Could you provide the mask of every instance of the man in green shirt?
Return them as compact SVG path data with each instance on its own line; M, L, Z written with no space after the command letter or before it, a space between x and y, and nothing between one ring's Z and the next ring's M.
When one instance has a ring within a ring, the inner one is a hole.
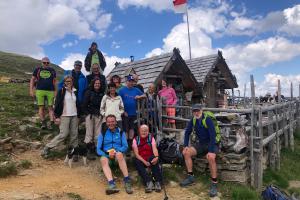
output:
M106 66L106 62L104 57L101 51L98 50L98 46L96 42L93 42L85 59L85 67L86 71L90 72L90 69L93 64L97 63L100 67L100 72L102 75Z

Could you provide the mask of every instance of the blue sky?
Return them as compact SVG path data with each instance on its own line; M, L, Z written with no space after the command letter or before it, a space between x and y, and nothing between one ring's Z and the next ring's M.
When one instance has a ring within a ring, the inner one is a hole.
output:
M0 31L0 50L28 55L37 58L48 55L52 62L71 70L74 61L78 59L83 60L92 41L96 41L99 45L101 51L105 53L108 67L105 73L109 72L116 61L127 62L132 54L136 60L151 56L169 52L175 47L179 48L183 57L188 59L188 49L186 23L186 15L174 13L171 0L88 0L47 0L33 1L12 0L0 2L0 25L5 28ZM224 56L230 68L238 78L239 85L243 88L244 83L248 83L250 74L254 74L258 94L263 94L269 91L274 94L276 87L277 79L281 79L283 91L288 97L289 86L291 81L298 86L300 81L300 2L295 0L243 0L237 1L229 0L225 1L217 0L192 0L188 2L189 8L192 49L192 57L198 57L216 53L218 49L222 50ZM295 88L295 94L298 95L298 88ZM10 19L15 19L13 23Z

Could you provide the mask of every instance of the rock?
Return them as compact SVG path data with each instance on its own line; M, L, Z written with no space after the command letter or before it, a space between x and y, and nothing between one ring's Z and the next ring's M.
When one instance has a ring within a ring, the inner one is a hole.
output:
M177 187L178 185L178 183L174 181L170 181L169 183L170 187Z
M23 132L26 130L27 126L25 125L20 125L19 128L20 131Z
M3 111L1 112L5 111L5 108L1 106L0 107L0 111Z
M5 151L10 152L12 151L14 147L13 146L11 143L4 143L6 144L2 144L0 147L1 151Z

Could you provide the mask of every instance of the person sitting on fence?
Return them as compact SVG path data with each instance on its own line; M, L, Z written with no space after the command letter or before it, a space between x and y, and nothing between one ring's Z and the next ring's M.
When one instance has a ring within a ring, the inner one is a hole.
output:
M122 119L121 117L124 112L124 105L121 97L120 97L116 91L116 86L114 83L110 83L109 85L108 83L108 89L107 93L103 98L101 102L100 111L101 116L102 114L102 130L104 130L107 128L106 123L106 116L113 114L116 116L117 124L117 125L121 130L122 128Z
M113 75L110 80L110 83L114 83L116 86L116 90L118 93L120 89L124 87L121 83L121 77L118 75Z
M134 138L132 146L135 156L135 165L139 175L142 177L144 185L146 186L145 191L146 193L150 193L153 189L157 192L161 192L161 184L162 178L161 171L159 165L158 151L154 137L149 133L149 129L147 125L146 126L145 124L140 126L139 131L139 135ZM152 181L153 179L147 173L146 168L151 168L152 174L155 180L154 184L154 186Z
M116 125L117 125L117 121L115 115L109 115L106 117L106 121L108 128L105 132L101 132L101 133L98 137L97 150L97 154L101 157L100 160L101 164L104 174L108 181L108 187L106 190L107 195L119 192L119 190L116 186L112 173L110 166L115 160L118 162L121 171L124 177L125 190L129 194L133 193L131 186L131 181L128 172L128 170L124 155L128 148L128 146L125 133L119 129Z
M185 131L184 141L184 145L183 154L188 174L187 178L180 183L180 186L184 187L193 184L195 180L193 172L193 164L192 157L201 157L206 156L209 165L211 177L211 183L209 195L212 197L217 196L217 174L216 155L219 150L216 140L216 136L215 127L212 119L208 116L204 118L204 115L201 104L197 104L192 106L193 115L193 119L190 120ZM196 141L189 146L189 139L192 132L196 135ZM205 128L203 120L205 120L206 126L208 128ZM195 125L192 124L195 117Z
M134 138L134 130L135 126L134 124L137 119L137 99L141 99L146 97L146 95L141 92L138 88L133 87L134 83L134 77L131 75L129 75L126 82L127 86L120 89L119 94L122 98L124 105L125 111L124 113L123 128L125 128L127 135L128 143L130 147L131 147L133 136Z
M158 93L158 95L165 101L164 103L168 106L172 106L176 105L177 101L177 97L175 91L172 87L168 87L166 80L162 80L161 82L162 88ZM171 117L175 117L176 115L176 108L174 107L167 107L166 110L167 115ZM168 119L167 122L171 128L176 128L175 119Z

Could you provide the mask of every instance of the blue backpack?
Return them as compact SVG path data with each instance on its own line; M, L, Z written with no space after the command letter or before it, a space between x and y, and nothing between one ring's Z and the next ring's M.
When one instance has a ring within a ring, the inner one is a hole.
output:
M270 185L271 186L267 186L267 188L263 191L261 195L263 200L291 200L293 199L289 197L286 193L282 191L278 188L276 186Z

